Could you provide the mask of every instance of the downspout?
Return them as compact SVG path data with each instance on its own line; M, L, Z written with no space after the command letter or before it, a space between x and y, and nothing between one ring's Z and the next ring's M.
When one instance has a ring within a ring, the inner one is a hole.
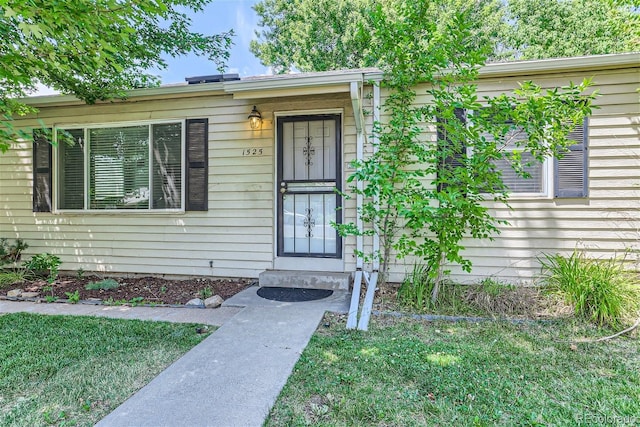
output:
M362 83L353 81L355 82L351 82L350 91L356 129L356 161L362 161L364 157L364 120L360 93L362 89ZM356 184L358 191L356 198L356 207L358 212L362 206L363 200L363 196L360 194L363 189L363 182L358 180ZM359 253L362 253L363 249L363 237L359 234L356 238L356 248ZM359 215L357 214L356 223L358 231L363 232L363 224ZM356 268L362 270L363 266L363 260L361 256L358 256L356 260Z
M379 235L374 233L373 238L372 247L374 256L372 266L372 272L370 276L365 274L365 280L368 285L357 329L367 331L372 309L375 292L377 286L379 266L379 260L377 255L379 252ZM374 123L380 121L380 84L377 82L373 84L373 119ZM377 150L378 136L374 133L371 140L374 154ZM377 209L380 200L376 196L373 201Z
M354 329L357 325L357 319L359 308L359 302L363 273L363 260L360 255L363 250L363 238L361 234L363 230L363 224L360 215L356 214L356 224L357 228L360 233L356 237L356 250L358 255L356 257L356 271L354 275L354 281L346 329ZM362 86L362 81L352 81L350 84L350 93L356 129L356 160L361 161L364 157L364 118L362 110L361 94ZM355 184L359 191L356 197L356 212L360 211L363 201L363 197L360 193L363 188L363 182L359 180Z
M373 117L374 123L380 121L380 98L381 94L380 89L380 82L373 85ZM374 234L373 239L373 249L374 253L379 253L379 236L376 234ZM372 137L373 152L375 153L377 150L378 141L378 137L375 133ZM374 256L373 267L373 271L376 272L379 270L379 258ZM377 209L379 205L379 201L377 195L374 202Z

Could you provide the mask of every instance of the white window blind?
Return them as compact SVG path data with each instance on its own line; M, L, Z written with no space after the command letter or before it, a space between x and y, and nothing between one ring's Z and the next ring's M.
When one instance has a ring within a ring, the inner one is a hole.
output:
M89 177L90 181L89 204L92 209L149 209L149 126L132 126L130 127L90 129L88 135L89 153Z
M152 184L153 194L152 205L154 209L175 209L180 208L182 196L182 178L181 155L182 127L180 123L172 123L168 124L157 124L152 126L153 147L152 150Z
M58 130L58 208L65 210L121 210L178 209L182 208L183 168L182 160L183 148L182 122L138 125Z
M518 143L528 139L528 135L522 129L514 128L507 133L502 141L498 142L498 149L506 153L506 157L494 162L496 169L500 170L503 182L512 193L540 193L544 192L544 184L543 163L539 162L529 153L518 147ZM485 133L485 137L488 141L493 139L491 135ZM518 152L519 156L514 158L508 154ZM515 171L520 167L524 171L524 175Z

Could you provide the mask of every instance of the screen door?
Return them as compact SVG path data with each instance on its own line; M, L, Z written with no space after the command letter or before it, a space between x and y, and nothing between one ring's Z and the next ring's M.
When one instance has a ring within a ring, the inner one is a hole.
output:
M341 176L341 142L340 138L341 124L339 115L282 117L278 119L278 256L339 258L341 254L341 241L332 223L341 223L341 218L339 208L341 199L339 195Z

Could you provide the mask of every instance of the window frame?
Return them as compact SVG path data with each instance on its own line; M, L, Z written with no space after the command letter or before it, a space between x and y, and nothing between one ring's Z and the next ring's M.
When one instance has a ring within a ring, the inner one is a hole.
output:
M145 214L185 213L186 209L186 138L186 127L187 119L182 118L174 119L124 121L104 123L63 123L54 125L52 131L52 137L54 145L52 168L54 196L52 200L53 205L52 212L57 213L80 213L103 214L131 214L136 215ZM90 129L118 128L122 127L141 126L148 125L149 139L148 155L149 163L149 183L150 207L145 209L90 209L88 196L90 189L89 150L85 149L83 153L83 195L84 209L60 209L59 197L61 193L59 189L60 181L60 152L57 139L59 130L83 130L84 140L87 141ZM155 209L151 207L153 191L153 136L153 125L160 124L170 124L179 122L181 126L180 161L181 179L181 204L180 208L164 209Z
M554 179L553 175L553 169L551 166L552 157L545 157L544 161L541 164L541 169L540 173L541 177L541 192L516 192L507 187L509 200L524 199L531 199L535 198L542 199L552 198L551 189L551 183ZM508 143L505 143L505 149L511 152L517 152L524 153L527 151L522 147L515 147L512 149L508 149ZM528 179L518 175L518 179Z
M559 189L559 179L561 172L559 169L559 161L557 157L553 156L545 157L542 163L541 170L541 186L542 190L539 192L516 192L509 189L509 200L515 200L540 199L583 199L589 197L589 141L590 115L583 118L582 123L576 124L576 128L581 128L582 140L568 147L569 151L583 151L583 157L582 167L583 181L583 187L579 190L573 189L569 190L565 189ZM440 117L436 115L435 126L435 143L440 143ZM464 110L465 126L469 126L473 119L473 110ZM465 155L469 157L473 156L473 147L466 146ZM527 150L517 147L512 151L519 151L524 152ZM579 150L574 148L581 146Z

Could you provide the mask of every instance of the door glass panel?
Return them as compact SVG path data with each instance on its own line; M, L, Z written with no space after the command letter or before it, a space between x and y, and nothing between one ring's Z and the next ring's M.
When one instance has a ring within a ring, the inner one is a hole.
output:
M323 128L323 121L313 121L309 123L309 137L306 146L303 148L308 169L308 180L323 180L324 176L324 154L325 142Z
M293 180L294 178L295 161L294 154L295 153L293 143L294 139L293 128L293 123L287 122L283 124L282 136L281 134L283 147L282 148L281 158L283 171L283 180Z
M283 230L282 230L284 237L283 241L284 243L284 251L290 253L294 253L294 246L297 223L296 225L295 200L295 195L285 195L283 198Z
M323 163L323 175L324 179L336 179L336 122L332 120L323 121L323 154L324 158Z
M279 180L278 188L282 190L279 195L281 221L278 255L285 256L309 256L336 257L340 255L340 241L336 231L330 224L339 220L336 209L338 205L339 197L335 191L338 187L337 176L340 169L337 159L339 119L335 118L316 117L309 120L297 118L283 119L280 138L280 157L282 175Z
M309 219L310 225L309 229L310 249L310 253L331 253L336 251L336 230L331 226L331 222L335 221L336 213L336 196L333 194L314 194L310 196Z
M295 122L293 126L293 136L294 164L292 165L293 169L293 180L307 180L309 175L308 172L308 143L309 139L308 130L308 122Z

